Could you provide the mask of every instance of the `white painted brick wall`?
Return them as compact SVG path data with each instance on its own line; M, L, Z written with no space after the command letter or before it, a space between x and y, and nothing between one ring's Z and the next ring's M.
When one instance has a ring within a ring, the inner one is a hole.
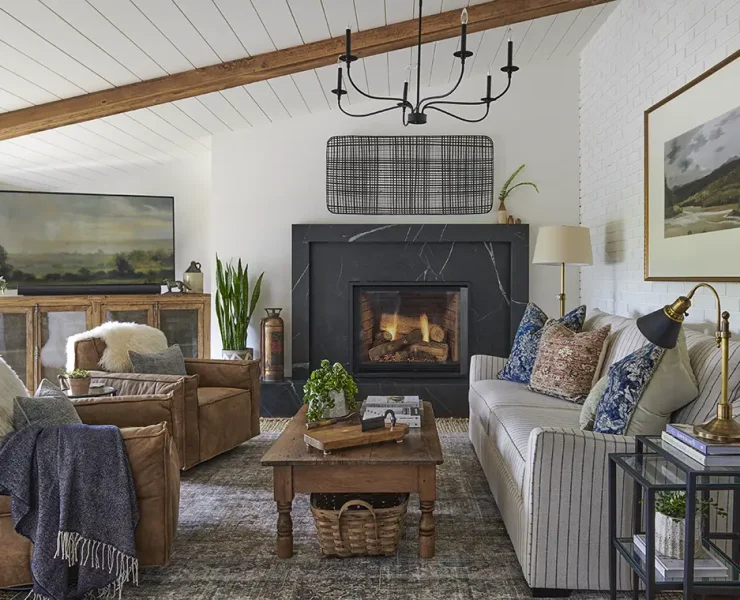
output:
M589 306L626 316L644 314L672 301L692 284L681 282L645 282L643 275L643 158L643 117L646 109L740 48L740 0L619 0L617 7L581 53L580 106L581 223L591 228L595 265L581 269L581 298ZM740 283L720 283L715 286L722 297L723 309L731 311L733 330L740 331ZM707 292L698 292L688 320L695 323L717 321L713 298ZM740 260L739 247L726 260Z

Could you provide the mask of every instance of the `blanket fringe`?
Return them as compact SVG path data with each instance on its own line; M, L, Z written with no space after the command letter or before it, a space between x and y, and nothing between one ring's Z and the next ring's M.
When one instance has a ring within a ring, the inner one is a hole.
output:
M70 567L78 565L115 573L117 579L111 584L101 589L88 592L85 596L85 600L109 600L120 599L124 584L130 582L138 587L138 576L139 566L138 559L121 552L111 545L84 537L75 532L58 531L57 548L54 558L65 560ZM35 594L27 600L47 600L43 597Z

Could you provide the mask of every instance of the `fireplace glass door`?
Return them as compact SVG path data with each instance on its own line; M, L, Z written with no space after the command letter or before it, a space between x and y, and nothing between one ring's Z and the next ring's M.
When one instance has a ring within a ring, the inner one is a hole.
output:
M379 374L402 371L410 374L439 374L458 375L466 372L467 358L467 286L461 285L424 283L415 284L353 284L352 303L352 368L355 373Z

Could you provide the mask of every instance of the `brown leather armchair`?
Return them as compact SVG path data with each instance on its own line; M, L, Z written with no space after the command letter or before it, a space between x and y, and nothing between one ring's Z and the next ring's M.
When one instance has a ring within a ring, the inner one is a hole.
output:
M172 394L174 399L169 420L173 425L173 434L183 469L187 469L235 447L259 434L260 390L258 361L229 361L194 359L186 359L187 376L151 375L128 373L110 373L97 370L106 346L103 340L96 338L76 342L74 349L75 367L92 371L93 381L115 388L119 395L130 396L153 394ZM120 418L135 419L136 407L126 404L118 408ZM116 396L109 401L114 407L117 401Z
M135 420L141 425L121 429L132 472L139 507L139 523L136 530L136 550L140 565L164 565L168 563L172 552L179 515L180 481L180 463L167 422L173 400L173 395L150 396L136 398L118 397L118 403L132 408L137 407ZM30 584L32 580L30 569L32 546L30 541L16 533L11 515L11 498L6 496L0 496L0 588ZM81 419L88 424L125 424L115 421L119 414L118 407L109 413L109 398L79 400L76 407Z

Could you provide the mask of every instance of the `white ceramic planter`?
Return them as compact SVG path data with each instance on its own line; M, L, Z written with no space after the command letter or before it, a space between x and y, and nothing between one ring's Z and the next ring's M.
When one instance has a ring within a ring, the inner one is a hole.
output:
M685 519L676 520L661 513L656 510L655 517L655 542L656 552L669 557L683 560L685 556ZM695 556L701 553L702 549L701 530L701 512L697 512L695 519L694 547L695 551Z
M230 350L222 349L222 360L253 360L253 355L254 353L253 348L248 348L241 350Z
M324 418L337 418L345 416L348 412L345 399L344 392L337 391L333 391L329 393L334 402L334 408L325 410L324 414Z

